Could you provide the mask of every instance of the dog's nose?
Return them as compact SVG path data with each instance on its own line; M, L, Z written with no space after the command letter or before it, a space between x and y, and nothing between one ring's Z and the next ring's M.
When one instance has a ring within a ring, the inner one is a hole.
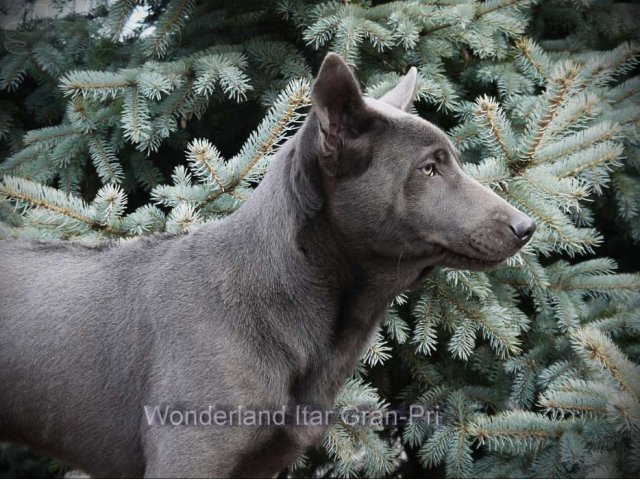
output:
M530 217L526 217L523 219L521 218L510 224L510 228L519 240L525 242L529 240L535 231L536 225L534 221Z

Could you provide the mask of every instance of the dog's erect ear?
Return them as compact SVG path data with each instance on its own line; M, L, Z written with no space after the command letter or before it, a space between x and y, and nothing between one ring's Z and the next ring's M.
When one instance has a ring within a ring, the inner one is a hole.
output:
M417 68L412 67L406 75L401 79L399 83L382 97L379 99L382 101L397 108L405 111L409 111L416 97L418 86Z
M346 62L337 54L329 53L324 60L312 88L311 98L314 111L317 117L323 137L323 149L335 150L339 144L342 136L346 134L348 129L354 125L357 115L366 109L357 79Z

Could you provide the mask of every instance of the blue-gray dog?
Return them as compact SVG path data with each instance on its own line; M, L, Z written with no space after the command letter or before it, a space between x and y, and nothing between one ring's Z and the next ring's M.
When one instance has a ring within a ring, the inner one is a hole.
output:
M190 234L144 238L94 247L72 241L0 241L0 439L22 443L64 459L97 477L200 477L275 476L305 449L320 442L327 427L288 422L266 425L177 425L150 420L146 407L168 407L180 413L215 405L222 413L240 406L275 410L303 405L328 409L371 339L394 296L417 285L436 265L481 270L500 264L532 237L535 222L463 172L460 156L446 135L432 124L408 112L418 89L415 68L380 100L363 97L355 76L339 55L327 55L312 89L312 109L301 129L281 147L251 199L224 221L204 225Z

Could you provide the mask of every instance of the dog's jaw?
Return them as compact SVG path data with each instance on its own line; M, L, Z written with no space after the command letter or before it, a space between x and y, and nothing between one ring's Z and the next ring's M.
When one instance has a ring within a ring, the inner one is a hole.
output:
M446 250L444 257L440 264L445 267L478 271L484 271L496 268L502 264L508 257L500 258L481 258L473 256L469 256L461 253L450 250Z

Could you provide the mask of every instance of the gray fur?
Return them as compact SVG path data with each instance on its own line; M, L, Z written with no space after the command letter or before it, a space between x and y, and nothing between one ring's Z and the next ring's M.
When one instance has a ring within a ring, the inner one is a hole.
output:
M478 270L497 265L527 242L534 226L527 217L464 173L452 143L439 128L400 109L409 109L417 88L414 70L380 101L362 97L355 76L339 57L331 54L326 58L312 92L313 109L300 131L281 148L252 198L232 216L186 235L145 238L93 248L70 242L1 241L0 249L0 438L32 446L67 460L95 476L273 476L287 466L295 456L321 440L324 427L188 427L148 426L142 405L168 405L190 408L207 405L256 405L262 408L301 404L328 407L365 348L394 295L417 285L437 264ZM437 163L438 174L429 178L419 167ZM520 239L513 233L514 225L530 227Z

